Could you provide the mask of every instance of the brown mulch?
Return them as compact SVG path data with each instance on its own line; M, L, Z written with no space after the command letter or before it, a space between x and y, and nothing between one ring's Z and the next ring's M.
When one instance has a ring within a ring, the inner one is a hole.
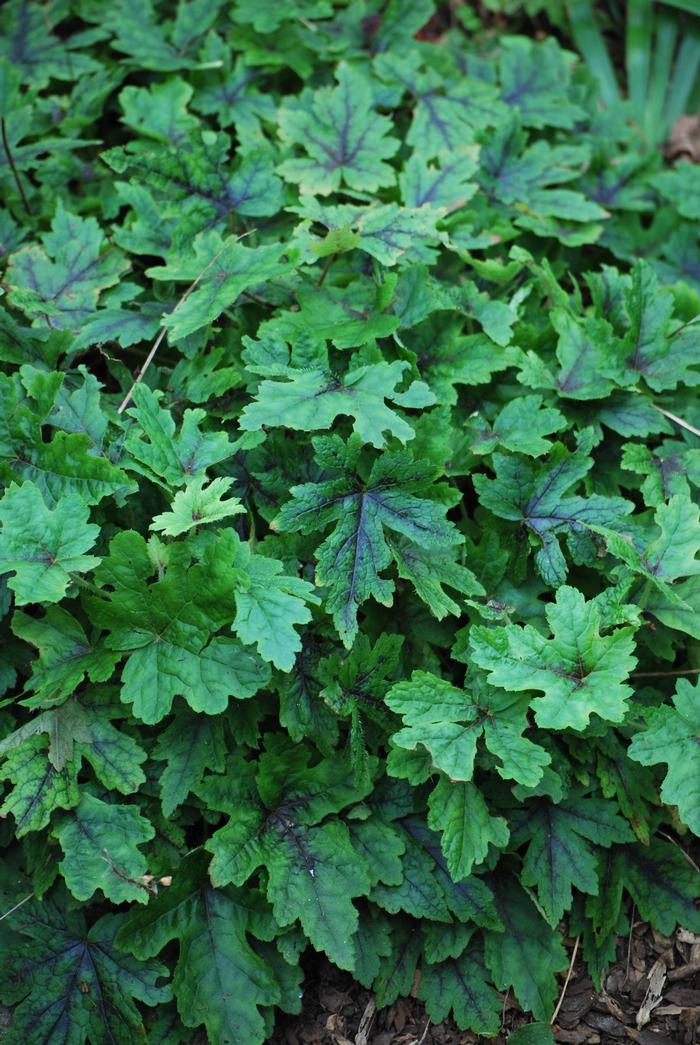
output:
M618 941L618 960L608 973L602 991L596 990L578 953L554 1027L555 1042L565 1045L688 1045L700 1044L700 936L679 929L672 939L650 929L646 923L636 922L628 939ZM401 999L384 1010L375 1011L372 993L353 983L352 978L321 959L308 970L303 1013L297 1017L280 1017L269 1045L505 1045L509 1033L523 1023L522 1013L510 995L504 996L502 1035L487 1039L458 1029L451 1020L432 1026L421 1003L413 998ZM566 974L562 974L559 987L562 991Z

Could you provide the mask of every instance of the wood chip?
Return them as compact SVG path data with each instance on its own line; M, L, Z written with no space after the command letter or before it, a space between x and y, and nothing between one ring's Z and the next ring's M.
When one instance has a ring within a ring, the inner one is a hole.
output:
M700 960L695 960L670 971L668 975L669 982L674 982L691 977L700 972Z
M645 996L636 1016L636 1025L640 1030L650 1022L652 1012L659 1004L666 981L667 969L665 963L658 958L648 973L648 986Z
M376 1001L372 996L367 1003L359 1024L355 1039L355 1045L369 1045L369 1035L376 1011Z

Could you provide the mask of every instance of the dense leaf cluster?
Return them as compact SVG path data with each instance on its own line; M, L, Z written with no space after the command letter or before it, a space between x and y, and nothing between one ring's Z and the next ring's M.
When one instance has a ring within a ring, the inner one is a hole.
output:
M536 1020L548 1022L567 957L561 933L580 934L592 978L599 981L635 909L661 931L700 930L695 874L680 850L700 828L700 686L673 674L697 666L700 635L700 401L699 169L647 152L623 104L602 111L591 74L554 40L468 33L457 23L437 43L421 29L434 13L431 0L180 0L178 5L131 0L10 0L0 8L2 302L0 306L0 520L2 845L2 1001L14 1009L6 1043L178 1043L202 1026L213 1045L255 1045L301 1006L304 952L321 951L388 1005L416 981L430 1017L495 1035L506 988ZM156 357L134 388L133 381L158 335Z

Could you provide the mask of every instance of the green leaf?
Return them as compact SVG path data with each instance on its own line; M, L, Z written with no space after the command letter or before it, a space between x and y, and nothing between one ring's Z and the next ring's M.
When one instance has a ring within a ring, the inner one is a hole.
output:
M668 502L657 507L654 517L659 533L649 541L635 541L634 537L630 537L599 527L593 528L604 536L608 551L620 558L637 573L648 579L666 596L672 598L674 594L668 585L681 578L697 575L700 571L700 561L696 557L700 548L700 511L687 494L675 494Z
M301 193L327 195L344 184L354 190L371 191L393 184L396 175L386 160L395 154L400 142L390 135L391 121L373 110L372 92L366 79L349 66L341 63L336 72L337 86L304 91L298 98L288 100L279 113L280 136L290 147L297 146L306 154L285 160L278 168L284 179L299 185Z
M53 509L48 507L38 487L32 481L20 484L10 484L0 502L0 570L13 573L8 582L18 605L40 602L56 603L63 598L71 581L71 574L87 572L99 564L99 559L86 553L95 543L100 527L88 523L89 509L79 496L70 493Z
M633 835L626 823L617 814L613 803L590 797L573 796L557 805L542 800L533 806L529 804L515 817L513 843L518 846L527 838L528 845L523 864L521 879L524 885L536 888L540 907L554 929L572 902L572 886L586 893L598 894L598 880L595 852L589 843L608 847L614 843L630 841Z
M313 945L324 952L341 968L353 969L354 960L353 935L358 927L358 915L351 899L368 893L371 876L363 858L352 846L347 826L336 819L327 819L318 827L316 823L362 794L346 784L347 770L339 760L309 770L299 759L308 760L308 752L295 753L296 767L290 768L286 763L290 755L283 749L267 753L261 765L261 779L269 793L270 813L258 808L239 769L223 795L214 792L214 779L206 780L199 793L231 814L231 820L207 842L206 849L214 854L210 872L214 885L243 884L258 866L264 865L268 873L267 894L279 925L292 925L297 919Z
M44 738L35 735L30 737L9 752L0 770L1 776L13 782L12 790L0 809L0 815L12 814L15 819L15 832L18 838L30 831L39 831L47 825L54 809L69 809L79 802L76 766L71 762L57 770L49 761L47 755L48 743Z
M200 427L207 413L200 409L185 409L179 433L170 412L161 407L155 394L143 384L138 384L131 393L135 406L128 411L136 422L126 435L125 446L131 458L127 466L156 482L163 481L169 486L182 486L194 479L203 479L206 469L227 459L233 452L227 435L223 432L202 432Z
M191 252L163 266L156 266L148 270L148 275L155 280L195 283L190 292L183 295L171 313L167 313L163 321L172 341L178 341L208 325L215 323L226 309L233 305L241 294L285 274L290 266L280 261L284 248L280 244L265 245L252 248L241 244L238 237L223 238L212 232L202 232L195 238Z
M614 628L608 635L601 635L601 613L596 601L588 601L574 588L564 586L558 590L555 602L547 606L546 617L553 636L547 639L535 627L511 625L498 628L476 627L471 632L472 655L475 661L489 672L489 682L511 692L539 690L545 695L531 700L538 726L549 729L585 729L592 713L608 721L621 722L626 712L626 702L633 690L623 683L635 665L633 627Z
M235 593L236 612L233 628L244 643L255 644L264 660L271 661L278 669L290 671L301 646L301 640L295 625L307 623L312 618L308 604L318 604L319 600L313 593L313 585L297 577L285 574L283 565L280 561L251 553L249 545L236 541L233 564L240 573Z
M444 208L449 212L463 207L477 191L479 185L470 179L477 169L476 153L473 147L463 147L439 154L436 158L439 164L427 163L421 149L416 150L405 164L399 179L404 205L415 209L427 205L437 209Z
M662 195L672 203L681 215L692 220L700 219L700 173L692 163L686 162L681 162L674 169L662 171L652 178L652 182Z
M263 381L259 387L254 402L245 407L239 425L245 431L281 426L295 430L314 431L331 428L338 415L347 415L353 418L353 428L363 441L381 449L386 443L385 432L405 442L415 436L412 426L387 405L386 400L408 407L417 408L433 405L435 398L422 382L413 382L405 392L397 391L396 386L403 381L404 372L411 368L407 362L374 363L350 371L340 380L332 373L314 369L290 370L284 375L288 381Z
M481 952L475 947L470 947L459 958L436 964L427 964L422 971L418 997L425 1002L426 1010L434 1023L440 1023L452 1012L458 1027L491 1036L497 1034L500 1024L500 997L489 984Z
M451 780L472 780L478 738L483 735L486 746L503 764L497 767L501 776L533 787L540 779L543 768L551 758L541 747L521 735L526 727L527 702L521 698L506 697L493 690L478 687L472 695L427 672L415 671L410 681L399 682L390 690L385 699L389 707L403 717L406 727L393 736L393 744L412 751L420 744L430 752L433 764L447 774Z
M13 1009L13 1019L4 1036L9 1045L18 1045L40 1035L44 1040L59 1040L75 1045L110 1039L118 1045L147 1042L142 1014L135 1001L154 1007L172 998L170 984L159 984L167 975L167 967L160 962L139 960L125 953L114 941L123 923L123 915L108 914L101 917L88 929L83 914L69 908L61 891L55 891L49 899L31 900L11 915L10 925L19 944L13 951L9 973L2 987L3 1001L20 1003Z
M234 1042L241 1034L250 1042L262 1042L266 1027L259 1007L279 1003L281 992L272 970L251 945L250 934L270 939L269 916L262 915L254 894L247 894L242 890L220 890L212 888L206 877L206 861L201 860L201 852L185 857L170 887L150 900L146 908L132 911L120 929L119 944L142 959L158 954L171 940L178 940L179 956L174 967L173 988L181 1017L187 1027L196 1027L203 1023L211 1040Z
M49 606L44 617L31 617L19 610L15 613L12 620L12 629L15 635L36 648L39 652L38 658L32 662L32 673L26 684L26 689L34 694L44 705L60 701L74 692L86 676L93 682L103 682L109 679L119 658L118 653L105 649L98 644L89 642L81 625L70 613L58 606Z
M484 589L471 571L459 563L450 561L446 550L421 547L402 537L392 537L388 541L398 574L402 579L410 581L419 597L430 609L433 615L440 621L449 614L459 616L461 612L460 604L443 589L446 587L463 595L484 595Z
M357 633L357 610L370 596L385 605L391 605L394 583L379 576L391 563L391 549L385 538L384 527L427 550L449 547L462 540L453 525L445 519L444 509L436 502L415 496L414 491L426 488L433 470L403 455L386 453L375 462L365 483L360 484L351 471L354 450L339 443L346 464L338 479L292 487L293 499L284 506L274 525L277 530L311 532L333 525L333 530L317 549L316 581L319 586L328 588L326 606L343 641L349 646ZM323 454L337 444L317 440L316 445Z
M183 696L195 711L217 714L225 710L230 697L246 699L254 695L269 679L269 671L255 653L233 639L217 636L209 641L210 633L194 598L206 599L206 589L187 591L185 571L175 561L163 578L149 585L146 580L154 571L143 537L125 530L111 542L109 558L104 559L99 577L115 589L106 599L90 599L93 620L110 633L106 643L109 648L129 655L122 673L121 701L133 704L133 713L144 722L156 723L169 713L175 695ZM229 591L230 622L233 618L233 577Z
M83 321L89 318L98 305L100 293L117 282L129 265L118 251L110 246L103 250L105 239L96 219L69 214L59 201L50 232L42 236L43 248L36 245L23 247L11 257L8 275L11 299L36 325L78 331Z
M700 931L700 916L694 904L697 894L697 872L687 861L685 855L674 846L655 838L649 847L630 845L614 850L614 857L626 888L632 896L642 919L653 921L662 933L669 934L674 932L678 924L694 932Z
M224 501L223 496L231 487L233 479L220 477L212 480L205 486L206 480L201 477L187 482L184 490L177 491L173 499L171 510L160 514L153 519L150 529L161 532L168 536L177 537L193 529L245 512L238 498L234 498Z
M159 784L164 816L169 817L201 783L206 769L220 773L224 768L225 744L221 719L181 710L159 737L153 755L155 759L168 762L160 774Z
M513 879L503 879L496 894L496 907L506 930L500 933L489 930L485 933L485 961L499 990L513 988L517 998L538 1020L549 1020L557 993L556 973L568 967L568 957L557 935L540 916L532 902Z
M493 454L495 478L491 479L478 474L474 478L474 484L482 504L499 517L523 525L540 545L535 561L542 578L550 585L559 586L566 579L566 563L558 539L562 532L572 539L590 525L614 527L632 510L632 503L621 498L594 494L587 497L566 495L568 490L586 476L593 464L593 459L579 452L571 454L560 444L556 444L546 460L540 465L498 453Z
M523 125L539 128L547 125L563 128L572 128L584 115L584 110L571 100L571 56L567 55L552 36L538 46L533 40L518 36L504 38L504 49L500 60L501 96L509 107L517 110Z
M501 445L510 450L536 457L552 450L552 443L543 437L564 428L566 422L564 417L556 408L542 407L543 399L538 395L526 395L510 401L500 412L494 422L493 435Z
M456 783L441 777L428 799L428 825L442 834L441 845L450 874L456 882L470 874L474 865L482 862L487 855L491 844L500 850L506 846L509 836L508 826L503 818L491 816L482 794L473 783Z
M137 847L152 838L156 832L150 822L140 815L136 807L127 805L110 805L83 790L78 807L69 815L64 815L54 829L65 855L59 867L69 889L78 900L89 900L98 888L115 904L132 899L142 903L148 902L148 887L142 879L147 870L146 858Z
M527 137L516 117L500 125L480 154L481 183L483 188L502 203L519 209L538 218L554 218L578 222L598 221L606 216L606 212L595 203L587 199L578 191L557 187L574 179L587 160L586 146L573 145L552 145L542 140L527 146Z
M665 804L678 806L679 815L695 834L700 836L700 682L693 686L689 680L679 679L673 699L673 707L665 706L649 709L646 714L645 728L634 735L628 749L629 757L646 766L666 763L668 768L660 793Z

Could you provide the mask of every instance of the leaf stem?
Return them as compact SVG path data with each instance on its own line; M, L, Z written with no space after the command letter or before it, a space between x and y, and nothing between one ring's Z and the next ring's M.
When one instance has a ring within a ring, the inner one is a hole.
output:
M117 409L117 414L122 414L131 401L135 388L143 379L154 358L161 343L167 332L167 328L163 326L131 386ZM173 311L182 305L196 287L202 278L223 253L231 241L227 239L216 253L208 262L185 291L178 301ZM235 238L235 243L258 230L252 229Z
M0 129L4 150L25 210L30 217L32 214L27 198L20 180L18 172L11 152L7 136L5 119L3 116L0 120Z

